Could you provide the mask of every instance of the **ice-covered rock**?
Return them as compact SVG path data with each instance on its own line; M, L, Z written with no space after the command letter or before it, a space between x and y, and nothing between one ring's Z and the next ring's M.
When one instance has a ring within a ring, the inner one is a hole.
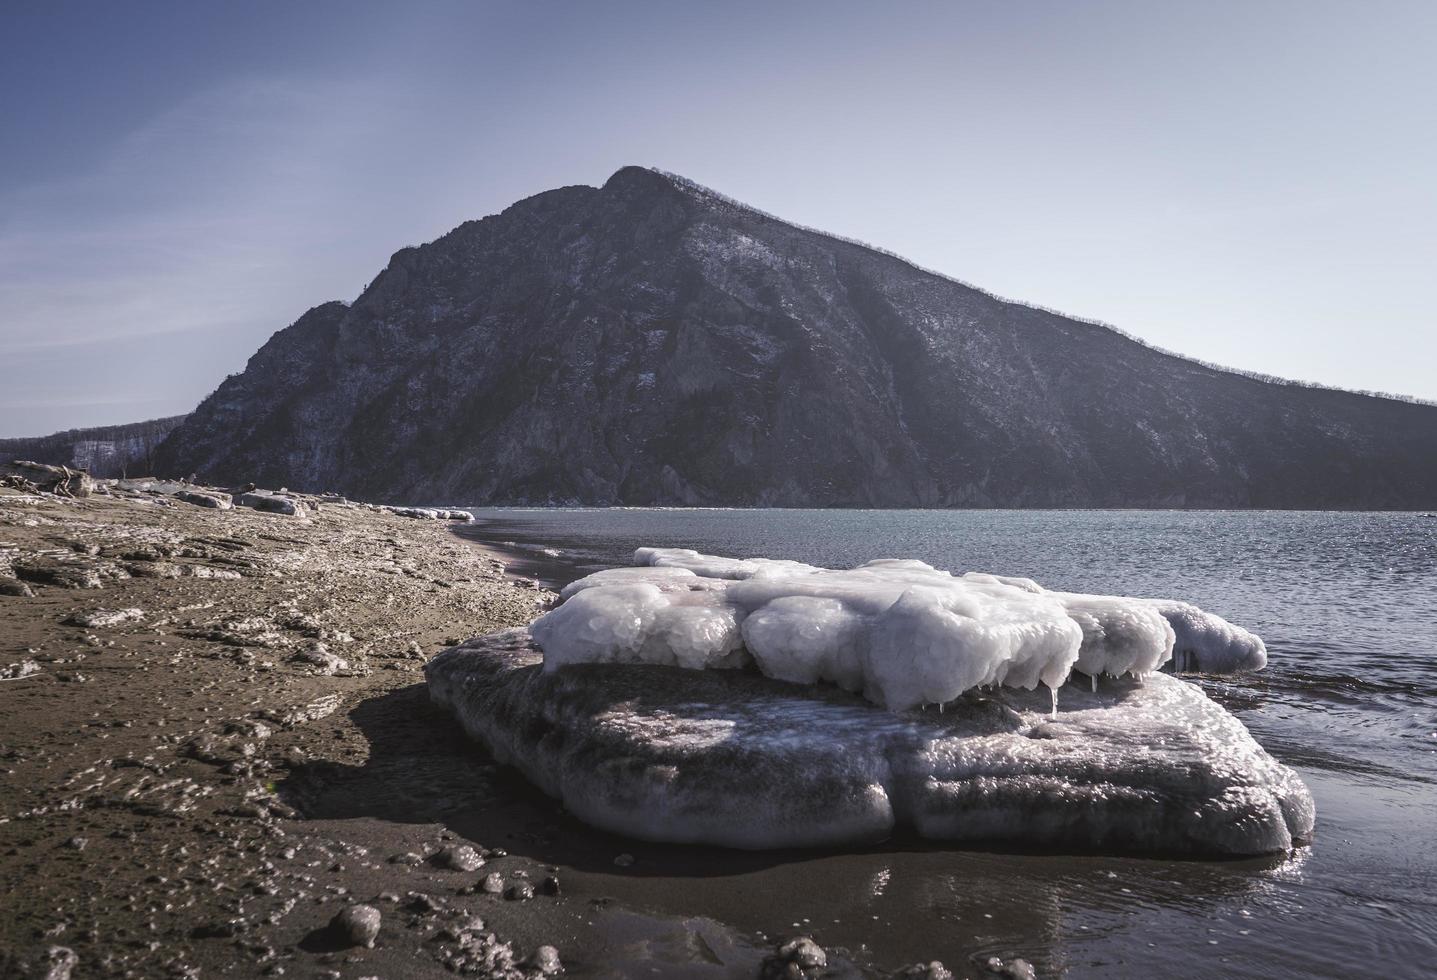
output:
M450 520L464 522L470 522L474 520L472 512L454 509L383 505L380 509L398 516L429 520Z
M300 509L297 499L289 496L261 490L253 490L238 494L232 499L235 505L252 508L258 510L290 516L296 516Z
M794 685L741 670L681 670L655 663L576 662L552 671L529 630L517 629L482 637L441 653L424 667L430 694L501 761L513 765L582 820L611 831L644 839L756 848L833 845L881 840L901 828L937 840L1235 856L1282 851L1312 834L1312 798L1297 776L1269 756L1238 721L1190 682L1163 674L1105 679L1094 693L1083 682L1065 686L1055 717L1047 693L1003 685L964 692L939 710L889 711L831 685ZM649 657L647 608L667 594L651 581L582 588L556 611L607 588L627 589L627 634L611 636L607 612L584 626L583 643ZM916 649L943 633L953 612L939 600L922 597L900 612L894 635ZM1145 616L1120 617L1100 606L1082 611L1106 632L1101 656L1116 665L1138 638L1160 630ZM783 606L753 628L785 636L808 627L842 637L846 623L810 614L788 620ZM1009 620L997 620L973 628L985 645ZM1069 618L1072 663L1084 639L1084 628ZM1006 594L983 582L975 603ZM831 595L770 598L836 603ZM1040 657L1012 661L1009 670L1029 670ZM1063 609L1060 598L1025 593Z
M1030 579L972 573L956 576L916 560L880 559L849 570L833 570L786 560L722 558L684 549L639 548L636 567L601 570L572 583L561 592L561 604L531 627L551 669L578 662L639 662L698 668L744 666L751 662L769 677L801 683L830 682L897 711L925 703L945 703L972 689L996 685L1032 689L1041 683L1055 692L1075 669L1089 676L1144 677L1174 661L1179 669L1222 673L1264 667L1266 653L1260 638L1190 604L1173 601L1049 592Z
M126 608L115 610L99 609L76 612L65 620L65 624L91 628L109 628L132 621L145 619L145 612L138 608Z
M174 495L177 499L197 506L222 510L230 510L233 506L232 495L219 491L187 488L178 490Z
M363 904L352 904L347 906L334 916L330 924L331 932L339 939L349 945L356 946L373 947L381 927L382 917L380 911L372 906Z
M88 472L62 465L58 466L26 460L8 459L0 463L0 481L13 481L19 486L27 486L62 496L87 497L94 491L95 483Z
M346 660L331 652L323 642L311 641L292 655L291 660L311 666L317 674L328 676L349 669L349 664Z

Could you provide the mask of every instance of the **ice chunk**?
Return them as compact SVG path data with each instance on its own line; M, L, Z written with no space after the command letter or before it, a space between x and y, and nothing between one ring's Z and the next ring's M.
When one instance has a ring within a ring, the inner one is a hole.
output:
M1266 664L1266 652L1256 635L1184 602L1048 591L1030 579L970 572L958 577L915 559L881 558L849 570L826 569L787 560L718 558L689 550L643 547L634 553L639 566L597 571L562 590L562 604L532 627L552 669L575 662L641 662L698 667L730 667L751 660L769 677L802 684L832 683L895 710L948 701L976 687L1060 688L1074 669L1092 677L1145 677L1171 663L1177 670L1220 672L1256 670Z
M1251 632L1204 611L1189 603L1169 600L1147 600L1165 618L1174 631L1173 668L1177 671L1211 673L1236 673L1260 670L1267 665L1267 654L1263 641Z
M679 670L642 664L580 664L552 672L527 629L482 637L441 653L424 667L430 694L501 761L513 765L577 816L602 829L651 840L756 848L834 845L878 841L903 828L932 839L1066 848L1241 856L1283 851L1311 835L1315 813L1310 795L1299 779L1260 748L1239 721L1206 697L1196 685L1168 675L1107 680L1095 694L1076 684L1064 688L1057 720L1050 719L1048 694L1004 686L966 692L939 712L892 713L828 685L793 685L747 672ZM773 609L749 616L742 632L773 634L760 644L811 651L815 635L843 646L853 639L855 614L833 598L802 596L772 600ZM922 620L950 611L934 598L906 598L900 616L917 620L910 633L923 635ZM630 601L641 610L663 592L640 583ZM600 590L588 588L564 606Z
M1171 658L1176 635L1167 620L1154 605L1138 600L1099 596L1055 593L1072 619L1081 627L1082 639L1076 663L1078 670L1094 678L1101 675L1142 677L1157 670Z
M560 593L561 600L566 600L576 593L587 589L601 586L643 583L653 584L662 591L683 591L714 580L702 579L689 569L677 567L634 567L605 569L588 575L568 584Z
M638 662L696 668L740 666L747 662L740 634L738 609L713 600L709 593L666 594L653 582L636 581L625 584L600 585L575 591L561 605L536 621L531 629L549 654L545 664L552 670L566 664L588 662Z
M635 551L635 563L642 565L684 568L704 577L730 579L805 574L822 571L817 567L790 560L761 558L739 559L705 555L689 549L669 549L642 547Z
M579 591L554 610L541 617L533 625L533 635L546 651L550 669L568 663L619 661L639 661L646 634L659 608L665 604L659 589L652 584L640 582L626 585L612 585Z
M1258 637L1188 604L1170 601L1049 592L1031 579L975 573L956 576L915 559L884 558L845 571L785 560L724 558L685 549L639 548L636 567L602 570L564 588L560 606L534 624L534 636L551 656L550 669L577 662L639 662L722 668L752 661L769 677L801 683L832 683L894 710L949 701L971 689L996 685L1032 689L1041 684L1056 692L1074 668L1088 675L1143 678L1174 660L1178 669L1220 672L1261 668L1266 654Z
M764 674L781 680L809 684L826 680L850 691L862 691L864 684L862 655L866 625L858 614L836 598L795 595L772 599L747 617L742 624L743 641Z

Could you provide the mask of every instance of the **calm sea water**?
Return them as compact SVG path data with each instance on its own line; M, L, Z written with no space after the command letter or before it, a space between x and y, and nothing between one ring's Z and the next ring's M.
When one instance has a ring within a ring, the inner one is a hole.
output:
M638 546L688 547L719 555L784 557L839 568L880 557L916 557L944 569L1030 576L1051 589L1182 598L1258 632L1268 644L1271 664L1262 674L1201 684L1234 713L1273 754L1302 773L1318 802L1318 838L1290 857L1246 862L1180 862L1131 858L888 850L756 864L737 860L727 883L706 883L700 908L683 908L756 932L788 926L742 897L758 888L792 895L819 939L867 949L876 959L923 956L967 967L987 955L1026 956L1046 976L1437 976L1437 517L1414 514L1106 511L863 511L478 508L470 534L511 554L516 571L563 583L593 568L627 563Z

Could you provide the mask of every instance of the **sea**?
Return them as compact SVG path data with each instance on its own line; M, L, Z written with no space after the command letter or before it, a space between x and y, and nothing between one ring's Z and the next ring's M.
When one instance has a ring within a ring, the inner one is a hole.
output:
M1298 771L1317 800L1316 837L1291 854L1256 860L1210 861L939 847L902 842L857 851L673 858L671 874L651 876L623 899L677 914L704 917L760 937L804 930L823 943L841 944L885 968L940 958L959 976L978 973L989 956L1027 959L1042 977L1437 977L1437 514L1316 512L481 508L462 533L504 554L511 571L555 587L598 568L630 564L637 546L684 547L722 556L788 558L839 569L877 558L916 558L956 573L975 571L1030 577L1052 590L1185 599L1260 634L1270 651L1267 670L1242 677L1190 679L1237 716L1271 754Z

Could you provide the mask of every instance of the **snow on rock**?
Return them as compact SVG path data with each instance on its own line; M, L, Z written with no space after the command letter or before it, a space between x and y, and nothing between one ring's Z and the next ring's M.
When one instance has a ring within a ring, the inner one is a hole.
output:
M77 612L63 621L67 624L90 628L107 628L146 618L144 612L140 608L127 608L115 610L100 609Z
M464 522L470 522L474 520L472 513L464 510L382 505L380 509L398 516L420 519L435 520L450 520Z
M261 490L254 490L240 493L233 497L233 505L251 508L262 511L292 516L299 514L302 508L296 499L287 495Z
M173 494L177 499L194 505L213 509L226 510L232 509L233 503L231 494L215 491L205 491L194 489L182 489Z
M546 669L554 653L526 629L507 630L448 649L424 667L431 696L494 754L594 826L642 839L751 848L834 845L878 841L903 828L935 840L1230 856L1281 852L1311 835L1315 815L1311 796L1295 774L1269 757L1240 723L1191 683L1167 675L1105 679L1095 692L1080 684L1067 687L1055 717L1046 694L1006 685L967 691L939 710L894 713L830 685L794 685L743 670L676 670L662 665L703 658L733 642L729 632L681 617L682 625L650 626L663 609L721 610L721 605L671 606L653 581L610 585L601 580L565 602L588 649L643 662L570 663L564 670ZM742 623L745 640L767 650L790 648L807 656L822 644L845 652L821 659L830 673L862 672L862 658L876 646L855 636L874 629L860 603L822 595L777 595ZM981 677L1004 669L1026 680L1041 676L1056 629L1043 617L1035 631L1013 630L1021 605L968 625L960 636L980 648ZM962 607L981 613L1003 593L985 581L971 592L899 599L887 642L913 643L909 662L920 665ZM1102 650L1127 651L1158 629L1145 615L1119 616L1099 606L1087 628L1070 619L1071 663L1086 628L1107 630ZM649 638L667 634L670 652L660 657ZM816 672L796 654L785 662L797 673ZM552 636L570 633L557 618L547 627ZM1037 600L1062 604L1050 594L1027 592Z
M719 558L684 549L639 548L636 567L602 570L572 583L561 592L561 604L532 625L533 637L544 651L548 670L582 662L637 662L698 668L756 666L768 677L799 683L829 682L893 710L949 701L972 689L997 685L1031 690L1041 683L1056 694L1074 669L1086 675L1143 678L1175 660L1177 669L1218 672L1260 669L1267 661L1261 639L1190 604L1170 601L1050 592L1029 579L972 573L956 576L914 559L879 559L850 570L832 570L787 560Z

